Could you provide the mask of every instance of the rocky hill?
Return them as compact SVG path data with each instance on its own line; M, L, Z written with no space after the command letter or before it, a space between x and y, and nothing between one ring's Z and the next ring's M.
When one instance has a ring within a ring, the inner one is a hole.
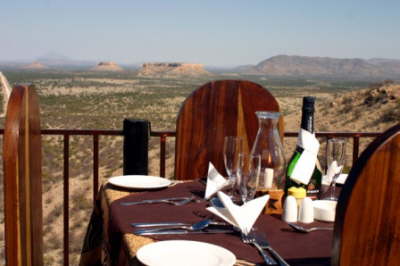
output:
M253 67L249 66L246 67L246 72L252 74L261 74L273 76L290 77L316 77L338 79L366 79L370 80L377 79L400 79L400 60L388 59L372 59L368 60L360 59L344 59L325 57L287 56L289 55L278 55L262 61Z
M395 124L400 122L400 84L388 81L379 84L375 84L368 88L361 90L354 91L342 94L334 94L322 99L317 98L317 102L315 116L315 127L317 131L339 131L337 130L352 132L362 131L369 132L382 132ZM300 124L300 111L295 111L285 117L285 130L292 131L297 131ZM298 106L297 110L300 110L301 99L298 99Z
M138 73L139 76L167 77L175 77L194 76L211 75L211 73L205 70L201 64L177 63L144 63Z
M116 72L123 71L123 69L114 62L100 62L98 65L91 69L92 71L105 72Z

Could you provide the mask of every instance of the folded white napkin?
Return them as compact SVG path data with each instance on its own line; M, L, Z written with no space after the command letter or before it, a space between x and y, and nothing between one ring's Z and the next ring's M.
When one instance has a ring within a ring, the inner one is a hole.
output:
M222 192L216 193L223 204L225 208L212 207L208 207L207 210L211 212L220 217L229 223L239 228L241 232L247 235L250 231L266 204L269 198L268 194L265 195L252 200L245 203L241 206L234 204L229 196Z
M340 173L343 167L343 165L341 166L338 165L336 160L334 161L333 161L329 167L328 167L326 175L324 175L322 179L322 183L325 185L330 185L332 181L332 180L335 175Z
M301 129L298 140L298 145L304 149L304 150L297 162L293 170L292 174L290 178L296 182L304 184L308 184L310 180L317 161L317 157L319 149L320 144L318 140L315 135L307 131L308 130Z
M206 187L205 196L203 197L207 200L217 192L226 186L229 185L229 181L226 179L221 175L219 173L212 163L210 162L209 164L207 180Z

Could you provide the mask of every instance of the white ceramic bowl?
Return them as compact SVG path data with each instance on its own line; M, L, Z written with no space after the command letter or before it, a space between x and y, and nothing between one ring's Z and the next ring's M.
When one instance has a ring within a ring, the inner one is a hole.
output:
M327 200L315 200L314 202L313 200L314 214L314 219L322 221L330 222L334 222L335 218L335 213L336 209L337 201Z

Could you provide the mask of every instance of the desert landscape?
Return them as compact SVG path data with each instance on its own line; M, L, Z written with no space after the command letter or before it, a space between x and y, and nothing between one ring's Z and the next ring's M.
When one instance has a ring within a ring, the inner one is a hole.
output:
M300 115L302 97L310 95L317 97L317 107L315 117L315 131L381 132L399 121L400 113L400 84L381 76L373 80L355 79L332 79L294 76L274 77L259 73L254 74L254 67L242 72L209 71L197 64L147 64L136 70L124 68L112 62L103 62L85 71L60 70L41 65L39 69L8 69L3 72L11 84L28 83L34 84L40 97L42 129L121 129L123 118L137 118L150 120L153 131L168 130L175 130L175 121L180 105L191 92L208 81L219 79L248 79L260 84L269 90L279 101L284 118L286 131L299 131ZM45 265L62 265L62 260L62 185L62 137L54 136L43 136L43 190L45 246ZM92 162L92 140L88 137L72 137L70 147L70 265L77 265L80 251L92 206L91 192ZM100 178L103 183L110 177L122 174L122 137L101 137L100 142ZM153 138L150 145L149 160L149 174L159 175L158 139ZM174 139L170 138L167 144L167 177L173 178ZM285 150L288 156L294 151L295 139L287 139L285 143ZM0 236L1 258L3 253L4 227L0 226ZM4 116L0 121L1 129L4 124ZM368 67L369 74L377 72ZM276 71L282 71L281 67L275 67ZM0 224L4 218L0 212ZM368 140L362 143L364 148Z

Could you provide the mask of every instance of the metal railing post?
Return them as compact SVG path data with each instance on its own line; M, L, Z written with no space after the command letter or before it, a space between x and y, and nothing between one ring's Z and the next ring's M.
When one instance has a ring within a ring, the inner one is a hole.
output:
M352 165L354 165L354 164L358 158L359 152L359 143L360 137L361 136L357 135L353 137L353 158Z
M97 134L93 136L93 203L94 205L97 197L97 196L99 180L99 134L98 136Z
M165 177L166 158L166 139L167 135L165 134L161 134L160 139L160 175L161 177Z
M63 207L64 214L63 221L64 225L63 229L64 239L63 243L64 247L64 253L63 251L64 259L64 265L69 265L69 140L70 134L66 133L65 132L63 141L64 145L63 144L64 154L63 162L64 167L63 172L63 178L64 182L63 187L63 193L64 209Z

